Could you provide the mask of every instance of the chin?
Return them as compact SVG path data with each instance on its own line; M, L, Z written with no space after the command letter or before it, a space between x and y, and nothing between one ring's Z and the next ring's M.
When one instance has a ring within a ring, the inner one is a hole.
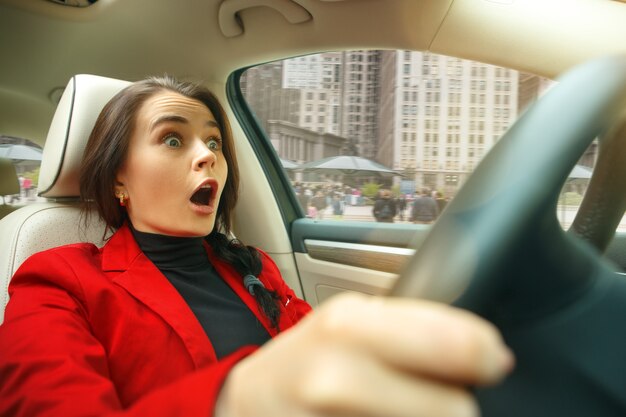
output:
M215 228L215 221L210 222L212 223L208 224L204 223L200 225L196 225L191 231L192 232L194 236L206 236L210 234Z
M205 221L203 224L194 224L186 226L176 225L176 227L164 229L161 233L166 235L182 237L204 237L208 235L213 231L214 227L214 221L208 226Z

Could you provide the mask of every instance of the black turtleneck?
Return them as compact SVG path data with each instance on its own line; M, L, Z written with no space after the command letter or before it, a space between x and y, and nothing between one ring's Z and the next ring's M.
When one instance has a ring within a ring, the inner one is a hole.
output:
M261 345L270 339L270 335L252 312L220 276L210 262L203 244L204 239L200 237L175 237L137 231L130 227L140 248L145 254L167 278L185 300L204 329L212 344L219 359L245 345Z

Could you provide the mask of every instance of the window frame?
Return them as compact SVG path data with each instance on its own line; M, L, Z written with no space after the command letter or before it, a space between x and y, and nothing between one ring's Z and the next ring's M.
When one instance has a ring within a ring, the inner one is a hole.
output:
M239 124L259 161L267 180L282 217L283 223L288 233L291 234L291 224L297 219L305 218L305 214L298 203L290 181L283 169L278 155L254 113L250 108L242 93L240 81L246 70L264 64L260 63L255 65L242 68L231 73L226 82L226 95L231 111Z

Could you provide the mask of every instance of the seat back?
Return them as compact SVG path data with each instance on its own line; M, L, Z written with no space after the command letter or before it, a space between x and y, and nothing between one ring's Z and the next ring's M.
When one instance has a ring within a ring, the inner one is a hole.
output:
M8 285L12 276L26 258L37 252L57 246L71 243L88 242L102 246L105 226L96 216L91 216L90 224L84 224L79 206L79 170L84 148L97 117L106 103L117 93L130 83L92 75L76 75L70 80L58 105L50 127L44 148L38 185L39 195L47 200L23 207L0 219L0 324L4 317L4 309L8 301Z
M0 196L2 196L2 200L0 202L0 219L4 217L17 208L7 204L6 200L6 196L11 196L20 193L20 187L18 178L15 169L11 160L4 158L0 158Z

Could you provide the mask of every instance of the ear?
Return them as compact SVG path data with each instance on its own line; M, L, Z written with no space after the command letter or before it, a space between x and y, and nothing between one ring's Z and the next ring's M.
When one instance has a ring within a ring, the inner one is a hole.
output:
M115 180L115 184L114 189L115 195L118 196L121 194L125 194L127 193L123 182L121 181L120 180L120 176L118 175Z
M122 167L118 168L117 172L115 174L114 186L115 192L116 194L120 192L126 192L125 186L126 178L126 171L123 165Z

